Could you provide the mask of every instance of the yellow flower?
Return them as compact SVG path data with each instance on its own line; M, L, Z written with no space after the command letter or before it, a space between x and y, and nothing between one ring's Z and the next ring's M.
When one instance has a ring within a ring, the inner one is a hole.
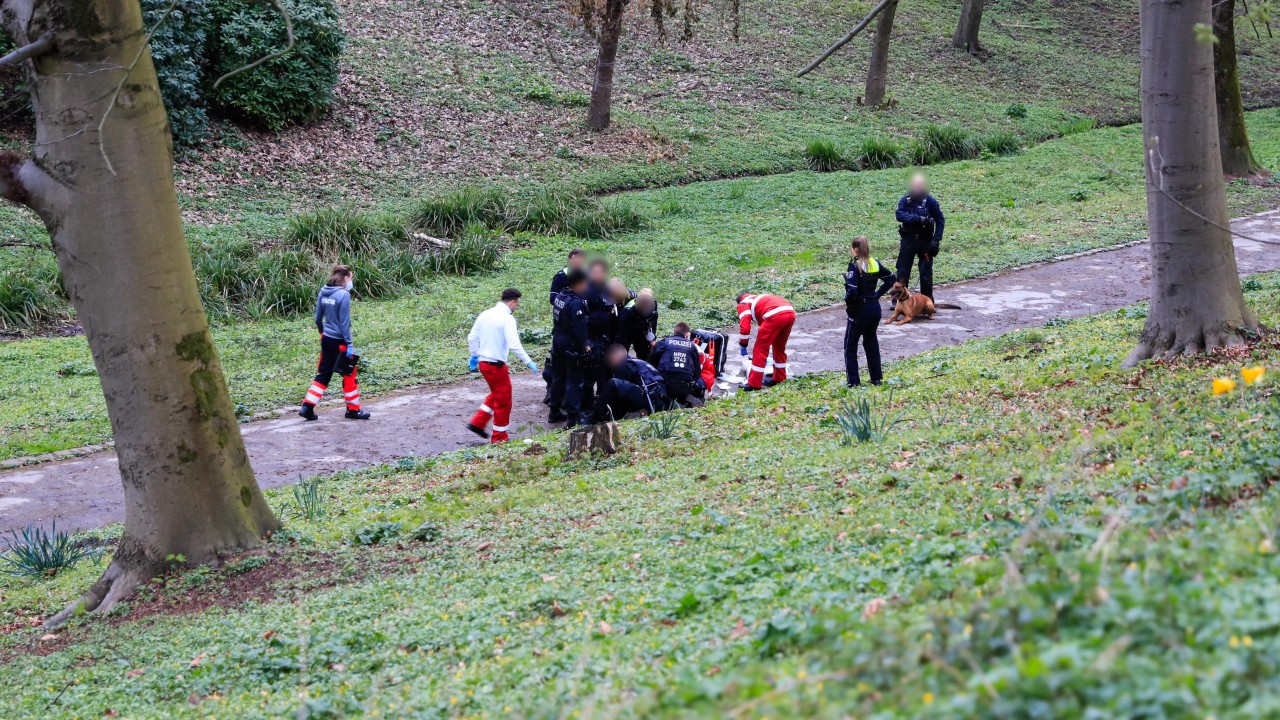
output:
M1212 385L1212 389L1214 396L1229 393L1234 390L1237 385L1235 381L1228 378L1214 378Z
M1252 647L1253 643L1251 636L1245 634L1241 640L1245 647Z
M1259 365L1259 366L1243 368L1241 372L1243 378L1247 384L1254 384L1262 378L1266 370L1264 366Z
M923 701L925 705L932 704L934 697L931 692L926 692L923 696Z
M1229 639L1229 646L1232 648L1237 648L1240 643L1238 636L1232 635Z

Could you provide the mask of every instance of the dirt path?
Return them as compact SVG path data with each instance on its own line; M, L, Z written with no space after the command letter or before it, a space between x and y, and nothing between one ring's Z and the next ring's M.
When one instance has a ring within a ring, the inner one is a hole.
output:
M475 379L441 387L411 388L371 401L372 422L343 421L340 409L327 408L318 422L304 423L292 415L247 424L241 428L260 484L270 488L303 478L384 463L408 456L425 456L476 444L477 439L462 427L486 391L482 382ZM1133 304L1146 298L1150 277L1146 243L1026 267L940 288L939 300L961 304L963 311L941 311L935 321L881 327L881 346L886 360L913 355L935 348L1042 324L1052 318L1081 316ZM70 530L98 527L124 519L115 453L106 451L71 460L0 472L0 530L56 521L60 528ZM801 314L792 337L793 367L798 373L842 369L843 307L835 307ZM514 435L525 436L544 430L543 382L526 372L515 377ZM1280 269L1280 247L1237 239L1236 248L1242 275ZM1235 221L1237 232L1280 243L1280 210Z

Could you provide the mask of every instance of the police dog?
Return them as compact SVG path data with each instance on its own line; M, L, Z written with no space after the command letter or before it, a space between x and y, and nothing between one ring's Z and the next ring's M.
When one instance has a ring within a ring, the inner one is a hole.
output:
M890 296L894 302L894 311L884 324L892 324L896 318L903 318L895 324L900 325L911 322L917 317L932 319L938 308L951 309L961 309L958 305L945 304L935 305L932 299L925 295L911 292L902 282L898 281L894 283L890 292Z

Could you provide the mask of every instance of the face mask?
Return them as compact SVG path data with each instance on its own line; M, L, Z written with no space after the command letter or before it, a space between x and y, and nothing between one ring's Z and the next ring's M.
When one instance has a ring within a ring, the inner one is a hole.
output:
M350 280L347 280L343 288L349 292L353 289L353 281L349 279Z

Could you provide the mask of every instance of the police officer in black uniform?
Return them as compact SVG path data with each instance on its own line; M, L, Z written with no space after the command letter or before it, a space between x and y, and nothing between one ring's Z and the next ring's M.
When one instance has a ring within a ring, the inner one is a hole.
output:
M658 318L658 305L651 292L642 290L619 310L617 342L630 350L634 350L635 357L648 361L656 366L656 362L649 359L650 353L656 338Z
M865 352L871 383L878 386L882 379L881 360L877 332L882 316L880 299L892 286L896 280L894 274L880 264L870 253L869 242L865 235L853 239L851 246L851 261L844 276L847 320L844 350L848 387L860 385L857 349L860 340Z
M667 409L669 401L664 379L654 367L646 362L629 356L625 347L615 344L608 348L605 358L613 376L602 386L594 407L593 418L596 423L614 419L621 419L631 412L652 413Z
M608 262L601 258L594 258L587 266L588 285L583 298L586 304L588 334L592 349L585 368L586 376L583 397L583 409L592 407L597 392L610 378L610 370L606 364L605 351L615 340L618 328L618 309L610 289Z
M558 296L568 285L568 278L570 273L575 270L581 270L586 260L585 249L575 248L569 252L566 266L554 275L550 285L549 301L553 307ZM551 404L551 386L554 375L553 367L554 357L549 355L543 367L542 376L548 388L543 400L544 404Z
M939 251L944 230L945 220L938 201L929 193L927 182L923 175L917 174L912 178L909 192L900 199L895 217L899 223L900 247L896 264L897 278L906 286L909 282L913 263L918 259L920 274L920 293L933 299L933 262Z
M701 406L705 399L706 387L701 376L701 367L700 348L693 342L691 328L683 321L675 326L673 335L659 340L654 345L647 361L656 368L665 381L669 398L690 406Z
M553 336L552 349L554 369L551 390L549 422L556 423L568 420L571 426L582 421L586 361L592 350L587 330L587 313L586 302L582 296L587 290L588 284L585 272L579 269L570 271L567 277L567 287L559 293L553 305Z

